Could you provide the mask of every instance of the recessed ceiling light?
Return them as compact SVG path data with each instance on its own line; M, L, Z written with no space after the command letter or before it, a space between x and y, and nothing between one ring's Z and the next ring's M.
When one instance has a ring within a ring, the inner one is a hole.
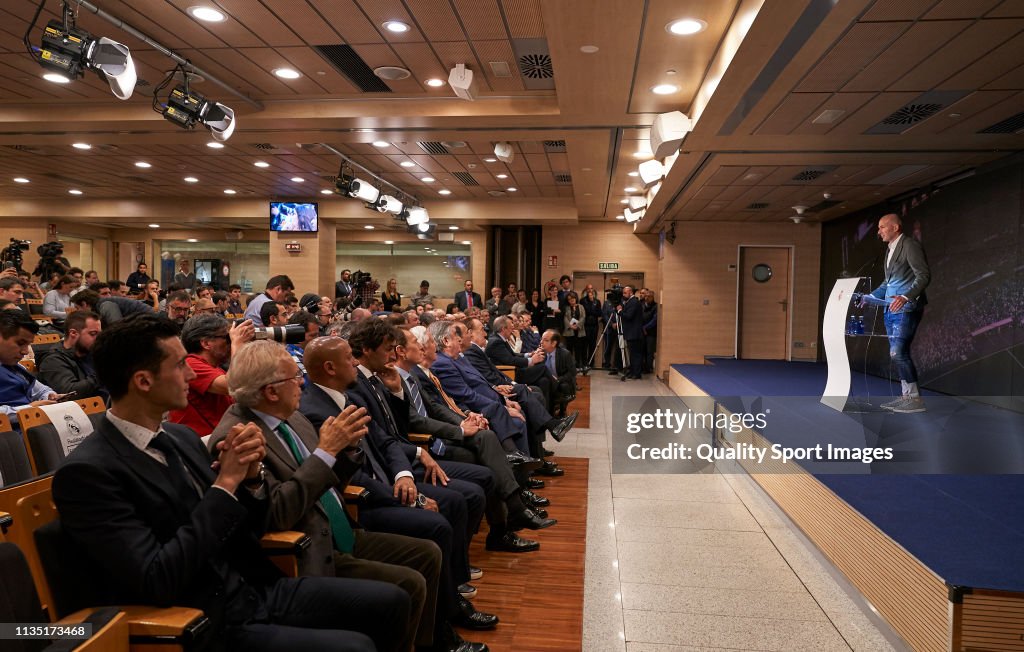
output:
M30 181L28 178L20 177L16 177L12 179L14 182L24 184L30 183Z
M495 163L499 160L497 158L489 157L482 160L486 161L484 162L491 163Z
M382 26L388 31L395 33L403 33L407 32L411 29L409 25L403 22L395 20L391 20L384 22Z
M425 84L430 87L439 87L444 86L446 82L442 79L438 78L430 78L425 81Z
M466 245L470 245L471 243L471 241L465 240L460 242L462 243L460 244Z
M134 165L139 168L146 169L150 168L153 166L149 163L144 161L139 161L134 163Z
M675 85L671 84L660 84L652 87L650 90L655 94L662 95L666 95L674 93L678 91L679 87Z
M516 192L519 190L515 187L509 187L505 190L507 190L507 192Z
M183 179L186 183L196 183L200 180L197 178L192 176L188 176Z
M366 225L365 224L364 229L369 230L374 230L376 226L372 225Z
M158 224L152 223L154 224L148 224L148 227L151 228L160 228L160 225Z
M296 176L289 179L293 182L296 183L300 183L304 182L304 178Z
M202 21L209 22L222 22L227 18L224 14L215 8L204 6L192 6L187 9L187 12L195 18Z
M278 77L284 79L297 79L302 75L297 71L290 68L278 68L273 70L273 74Z
M198 241L198 239L194 238L189 238L188 237L187 242L192 243L197 243Z
M698 33L706 29L707 25L705 21L697 19L680 19L666 24L666 30L670 33L677 35L690 35Z
M420 180L425 183L431 183L435 181L435 178L427 176L423 177L421 177Z
M495 176L498 179L507 179L509 175L505 174L499 174Z
M67 77L63 75L55 73L47 73L42 75L43 79L49 81L53 83L64 84L70 83L71 80Z
M451 194L451 191L446 189L438 190L438 194L446 196Z
M625 199L620 200L619 203L625 205L629 203L629 200L624 198Z
M637 171L630 171L627 176L632 177L637 177L639 176L639 172Z
M615 218L617 220L624 221L625 218L624 215L619 214L621 215L616 215Z
M225 145L219 142L213 141L206 143L207 148L208 147L214 149L221 149L225 147Z
M78 189L70 189L69 188L68 193L74 195L82 195L83 193L84 192Z
M382 148L390 146L390 143L389 143L385 141L381 141L377 140L379 141L373 141L372 144L375 147Z
M384 244L390 244L388 245L394 244L394 241L392 240L386 240L385 239Z
M637 192L637 188L632 186L630 186L625 188L624 189L625 192L630 193Z
M236 194L237 191L231 188L223 190L224 194L232 195Z
M653 158L653 153L650 151L644 150L640 150L633 153L633 157L637 159L648 159Z
M594 45L584 45L580 47L580 51L584 53L589 54L595 53L599 51L599 47Z
M264 161L256 161L255 163L254 161L254 166L261 168L265 168L269 167L269 163L268 163Z
M459 227L455 225L452 225L447 228L451 231L455 231L459 230Z
M87 150L91 149L91 145L87 143L74 143L73 142L72 147L81 150Z
M322 189L320 192L321 194L328 195L334 194L332 190L326 189Z
M408 168L416 166L414 165L416 164L411 161L402 161L401 163L400 161L400 166Z

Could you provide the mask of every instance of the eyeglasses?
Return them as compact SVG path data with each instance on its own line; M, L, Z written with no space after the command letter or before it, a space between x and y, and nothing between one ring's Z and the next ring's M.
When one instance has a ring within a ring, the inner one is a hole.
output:
M273 385L285 382L294 380L300 383L305 379L303 373L300 369L294 376L292 376L276 380L266 384L262 387L267 387Z

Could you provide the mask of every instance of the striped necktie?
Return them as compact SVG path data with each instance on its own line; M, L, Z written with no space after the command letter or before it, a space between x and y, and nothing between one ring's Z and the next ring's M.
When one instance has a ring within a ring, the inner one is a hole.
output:
M425 369L425 374L437 388L443 398L450 409L461 417L466 418L467 416L443 389L438 378L428 369Z
M420 416L426 417L427 413L424 406L417 381L410 375L406 382L411 398L413 407Z

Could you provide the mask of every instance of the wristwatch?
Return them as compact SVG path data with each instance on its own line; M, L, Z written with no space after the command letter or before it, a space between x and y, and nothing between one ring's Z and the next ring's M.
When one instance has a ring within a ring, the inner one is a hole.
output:
M415 501L414 506L416 508L423 509L426 505L428 500L425 494L419 493Z
M262 462L259 465L258 472L256 477L243 480L243 485L250 489L256 489L260 487L265 483L266 475L265 467Z

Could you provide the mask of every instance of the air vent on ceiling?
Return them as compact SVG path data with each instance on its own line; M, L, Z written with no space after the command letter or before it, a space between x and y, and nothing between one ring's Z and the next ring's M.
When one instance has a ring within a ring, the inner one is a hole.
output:
M562 153L566 152L566 140L547 140L542 142L546 153Z
M441 142L431 141L419 142L417 143L420 148L429 154L442 155L449 154L449 151Z
M567 173L554 173L554 179L556 185L572 185L572 178L571 174Z
M816 166L803 170L792 177L791 181L798 182L810 182L815 180L835 168L835 166Z
M364 92L391 92L391 90L360 57L353 48L347 45L319 45L313 47L320 55Z
M768 208L771 204L764 202L754 202L746 206L744 210L763 210Z
M1024 128L1024 111L979 131L978 133L995 134L1005 134L1021 132Z
M491 190L487 192L489 196L497 198L507 196L507 193L505 191L495 190Z
M939 112L967 95L967 91L952 90L954 91L928 91L898 109L867 130L865 134L900 134Z
M492 71L493 76L497 78L508 78L513 76L509 65L506 61L490 61L489 65Z
M252 146L258 149L265 151L275 151L279 149L278 147L272 144L268 143L253 143Z
M465 172L454 172L453 176L459 180L463 185L468 186L478 186L479 184L475 178L469 173Z
M555 90L553 65L546 39L542 38L512 39L513 50L525 90Z

